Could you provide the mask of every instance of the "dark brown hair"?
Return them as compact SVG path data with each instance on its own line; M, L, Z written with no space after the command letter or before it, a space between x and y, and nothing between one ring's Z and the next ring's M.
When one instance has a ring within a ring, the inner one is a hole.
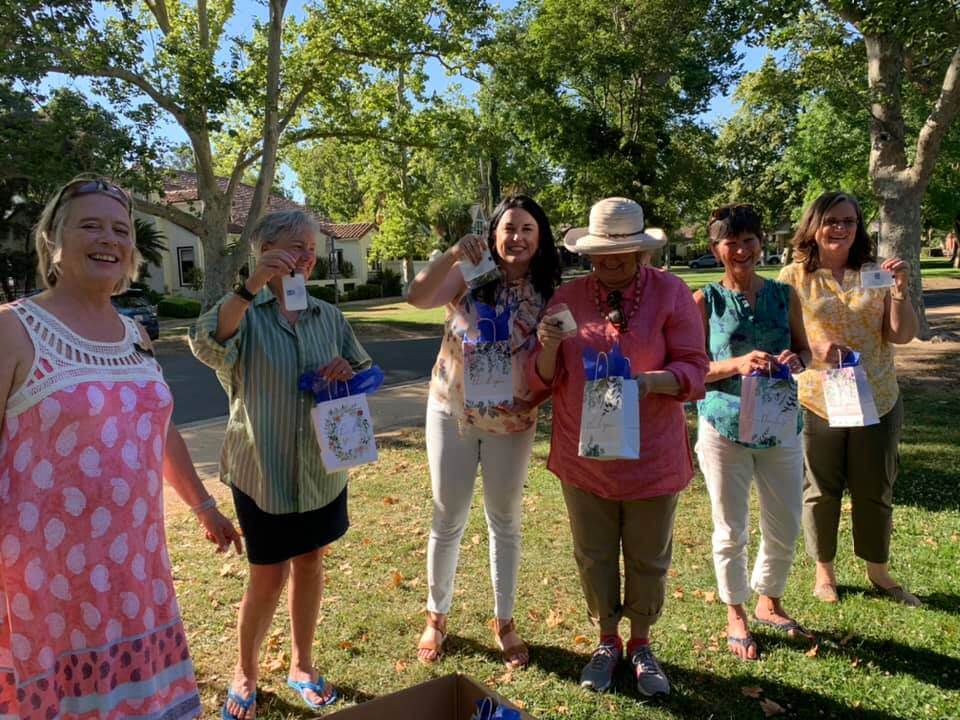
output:
M829 210L846 201L854 207L857 219L856 236L847 256L846 267L858 271L863 264L875 261L871 248L871 242L864 223L861 207L854 196L841 192L828 192L822 194L806 208L791 241L794 248L794 262L802 264L805 271L812 272L820 268L819 250L816 240L816 234Z
M752 233L762 241L763 236L762 217L753 205L746 204L730 204L713 209L710 214L707 227L710 242L715 243L727 237L737 237L746 233Z
M494 210L489 224L488 235L488 245L492 256L499 266L501 261L496 248L496 229L504 215L509 209L521 209L530 214L538 226L538 246L531 261L528 271L532 285L545 301L549 300L560 283L561 275L561 264L549 221L542 207L528 196L520 194L506 196ZM482 302L493 304L502 281L498 280L480 287L473 291L474 297Z

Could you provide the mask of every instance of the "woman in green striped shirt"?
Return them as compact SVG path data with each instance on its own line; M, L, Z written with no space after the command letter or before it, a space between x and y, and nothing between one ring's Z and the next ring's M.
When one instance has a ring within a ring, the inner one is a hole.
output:
M239 720L254 718L259 651L288 577L292 648L288 683L312 709L335 701L336 693L312 667L311 651L323 585L323 548L343 535L347 528L347 472L325 473L310 421L312 398L298 389L298 378L302 372L317 370L329 380L345 380L372 363L340 310L308 295L307 309L289 312L283 304L283 277L297 272L308 278L316 262L317 222L305 212L296 210L272 213L259 220L252 239L258 262L250 277L198 319L189 339L196 357L214 369L229 398L230 413L220 462L221 480L231 488L247 547L250 572L238 619L239 657L222 716Z

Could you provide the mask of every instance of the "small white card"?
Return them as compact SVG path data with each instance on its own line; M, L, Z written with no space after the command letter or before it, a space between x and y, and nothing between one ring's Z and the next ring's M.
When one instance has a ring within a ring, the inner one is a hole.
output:
M307 298L307 294L304 275L298 273L292 276L284 276L282 280L283 296L284 307L288 311L293 311L304 310L308 307Z
M486 249L483 254L479 263L475 264L465 257L460 260L459 267L468 287L473 288L479 287L495 279L499 275L499 270L496 263L493 259L489 249Z
M876 289L894 287L894 275L888 271L876 267L870 268L861 268L860 276L861 280L861 287L865 289Z
M571 312L567 306L561 304L554 307L549 315L543 319L548 320L559 326L564 338L570 337L577 334L577 324Z

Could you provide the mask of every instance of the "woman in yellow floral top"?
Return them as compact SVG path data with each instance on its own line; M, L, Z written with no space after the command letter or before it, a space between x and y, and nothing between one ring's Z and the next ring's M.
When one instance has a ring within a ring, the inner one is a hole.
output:
M559 282L560 265L548 219L539 205L527 196L517 195L505 198L493 212L488 238L467 235L415 277L407 300L418 308L446 307L446 322L441 346L432 375L426 422L426 442L432 485L434 510L427 554L428 593L427 624L418 646L418 658L425 663L435 662L441 655L447 632L446 619L451 606L460 542L468 517L478 465L482 468L485 512L489 531L491 577L494 589L494 630L505 661L511 667L523 667L528 661L528 650L516 633L513 614L519 558L522 494L536 426L537 405L546 395L531 392L524 381L526 359L535 346L537 326L545 306ZM513 403L464 407L464 339L478 336L480 313L507 316L514 396ZM499 271L495 280L470 291L459 266L465 261L479 263L488 246Z
M916 607L921 602L903 588L889 574L889 550L892 525L892 488L896 476L903 410L894 367L892 344L905 344L915 337L918 322L908 294L908 264L892 257L879 265L894 276L894 288L862 288L860 272L866 264L875 262L859 205L853 196L837 192L824 193L806 209L794 237L795 262L781 271L780 280L794 286L800 299L809 343L815 357L811 369L822 371L836 366L851 351L858 352L876 404L879 423L860 427L829 427L823 388L823 372L807 372L799 376L799 398L804 410L804 450L806 469L803 516L807 550L816 561L815 596L826 602L838 602L834 564L843 489L848 488L851 496L854 551L866 564L867 577L876 589L899 602Z

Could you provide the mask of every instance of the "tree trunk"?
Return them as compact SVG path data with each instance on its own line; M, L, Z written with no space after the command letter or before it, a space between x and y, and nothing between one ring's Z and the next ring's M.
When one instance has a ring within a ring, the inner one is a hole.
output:
M224 295L234 282L238 265L235 256L224 251L227 247L230 201L217 192L217 198L205 201L202 216L204 228L200 237L203 250L203 288L200 299L203 310L209 309Z
M917 314L919 323L917 337L922 340L929 340L932 334L926 317L922 293L922 284L920 270L920 238L921 234L920 207L920 195L915 192L905 192L892 197L881 197L879 214L880 224L879 256L883 258L899 258L908 262L910 266L910 296Z

